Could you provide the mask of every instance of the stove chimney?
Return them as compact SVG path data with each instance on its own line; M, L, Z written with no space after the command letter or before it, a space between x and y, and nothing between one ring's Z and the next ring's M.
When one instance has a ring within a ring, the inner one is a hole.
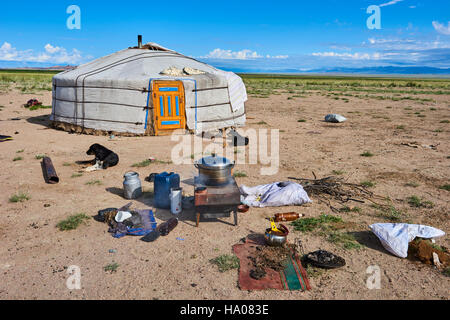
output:
M138 35L138 48L141 49L142 47L142 35Z

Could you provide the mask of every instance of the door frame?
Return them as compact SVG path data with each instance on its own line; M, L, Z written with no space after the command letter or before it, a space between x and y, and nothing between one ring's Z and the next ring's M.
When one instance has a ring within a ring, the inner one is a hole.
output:
M185 129L186 128L185 95L184 83L180 80L154 80L152 86L153 117L155 135L159 135L162 133L168 133L180 128ZM161 102L162 102L164 110L161 117ZM178 110L179 114L174 116L175 110ZM169 94L170 92L174 92L177 91L179 94ZM168 122L162 127L162 121ZM166 111L172 115L165 116ZM166 120L159 120L162 116ZM172 103L172 97L174 97L174 101ZM174 90L172 89L178 88L178 90ZM159 94L162 92L167 94ZM170 123L173 122L179 122L180 123ZM164 89L166 90L159 90Z

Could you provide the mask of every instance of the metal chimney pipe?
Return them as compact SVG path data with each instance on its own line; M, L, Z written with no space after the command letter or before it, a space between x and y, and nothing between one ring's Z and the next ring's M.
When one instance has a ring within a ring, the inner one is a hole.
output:
M141 49L142 47L142 35L138 35L138 48Z

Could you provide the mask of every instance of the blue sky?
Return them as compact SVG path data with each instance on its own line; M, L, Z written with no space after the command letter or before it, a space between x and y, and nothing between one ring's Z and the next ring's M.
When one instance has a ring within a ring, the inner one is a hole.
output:
M136 34L142 34L145 42L155 42L182 53L228 69L244 68L252 70L263 70L288 69L305 70L340 67L397 66L425 66L443 68L450 67L450 0L380 0L252 1L113 1L75 1L2 1L0 13L0 65L25 65L40 64L51 65L80 64L136 44ZM81 10L81 30L69 30L65 23L70 16L66 11L70 5L77 5ZM366 12L370 4L379 6L381 14L381 29L368 29L366 21L371 15Z

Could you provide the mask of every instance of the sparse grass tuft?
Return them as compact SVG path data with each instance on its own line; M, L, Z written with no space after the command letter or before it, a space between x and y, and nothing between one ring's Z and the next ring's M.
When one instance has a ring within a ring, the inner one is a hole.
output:
M149 166L152 162L151 161L147 159L148 160L145 160L141 162L133 164L132 167L145 167Z
M31 106L29 109L29 110L34 111L40 109L51 109L52 107L52 106L36 105L35 106Z
M407 187L411 187L415 188L419 186L419 184L415 182L409 182L404 185Z
M447 252L447 250L435 243L433 243L429 240L427 240L432 248L433 248L438 251L443 252Z
M64 220L60 221L56 226L62 231L72 230L76 229L83 223L85 223L85 221L90 219L90 217L83 213L73 215Z
M312 265L305 263L304 265L306 265L306 270L308 278L317 278L323 275L325 271L325 269L320 268L312 266ZM301 263L303 264L303 262Z
M303 123L308 121L304 119L300 119L296 122Z
M346 171L340 170L333 170L332 173L334 175L343 175L345 172Z
M19 192L18 194L14 195L13 195L9 198L9 202L14 203L27 201L31 199L31 198L27 193L23 192Z
M345 223L340 217L323 214L317 218L312 217L310 218L305 218L297 220L291 223L296 231L309 232L313 232L318 235L323 236L330 242L340 246L346 249L360 249L362 246L357 242L355 238L352 234L348 232L343 232L339 230L345 227Z
M356 249L361 249L362 245L358 243L354 236L355 235L350 234L352 233L335 231L331 233L328 236L327 240L332 243L339 245L340 245L345 249L349 250Z
M155 163L164 164L172 164L173 162L169 160L169 161L160 160L156 160Z
M380 216L390 221L395 222L399 221L402 219L403 215L403 213L395 208L395 207L391 205L386 208L385 207L381 208L382 207L379 208L381 212Z
M405 128L405 126L403 125L400 125L396 126L396 129L399 130L404 130Z
M434 206L434 204L430 201L424 201L417 196L414 195L407 198L407 200L408 204L412 207L421 208L433 208Z
M336 216L321 214L318 218L314 218L314 217L299 219L291 223L296 231L309 232L313 231L318 228L320 228L329 224L335 223L342 222L341 218Z
M111 273L116 272L119 266L119 264L115 262L113 262L109 264L104 267L104 271L106 272L110 272Z
M415 207L420 207L421 203L421 201L419 197L415 196L412 196L407 198L407 202L412 206Z
M46 158L46 155L40 154L38 155L36 155L35 158L36 160L40 160L44 158L45 156Z
M170 164L173 162L171 161L156 160L152 161L148 159L147 159L143 161L138 163L133 164L131 167L146 167L153 163L166 164ZM192 160L193 159L193 155L191 155Z
M12 160L15 161L13 162L23 160L23 157L19 156L20 157L16 157Z
M385 205L372 203L370 206L378 211L378 212L377 216L388 220L394 222L396 222L402 219L406 216L406 212L407 211L403 212L399 210L393 205L389 197L386 199L388 203Z
M374 154L368 151L366 151L361 154L360 155L364 157L370 157L374 156Z
M219 269L220 272L225 272L232 269L236 269L239 268L239 259L234 255L222 255L210 260L211 263L217 265Z
M373 187L377 184L376 183L371 181L362 181L360 184L365 187L369 187L367 188Z
M264 125L268 124L264 121L261 121L257 122L257 125Z
M88 182L87 181L86 185L102 185L102 182L99 180L92 180Z
M340 212L346 212L346 213L350 212L354 212L358 213L362 212L362 209L358 207L355 207L351 208L347 206L345 206L339 209Z
M446 120L448 119L440 121L440 123L446 123L446 124L450 123L450 120Z
M446 191L450 191L450 184L446 184L444 185L439 187L439 189L446 190Z
M23 149L16 151L16 153L23 153L24 151L24 149Z
M81 173L75 173L73 174L72 174L71 178L75 178L83 176L83 174Z
M234 172L233 176L236 177L247 177L247 173L242 171L243 172L237 171L235 172Z

